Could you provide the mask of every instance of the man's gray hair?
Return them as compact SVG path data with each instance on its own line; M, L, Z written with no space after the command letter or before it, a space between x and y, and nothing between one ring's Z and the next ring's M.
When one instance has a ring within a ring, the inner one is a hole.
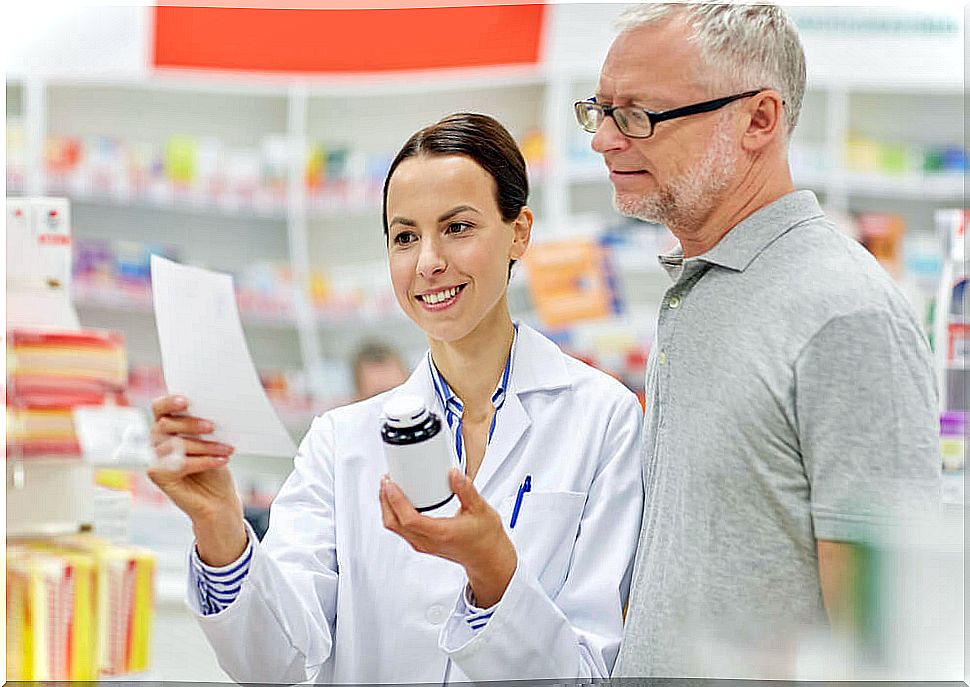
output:
M620 32L665 21L682 14L692 29L690 41L699 47L702 66L698 79L708 85L714 97L762 88L773 88L784 99L785 119L789 136L797 124L805 88L806 74L804 52L792 19L780 8L771 4L711 3L687 2L653 3L644 2L627 8L618 19L617 28Z

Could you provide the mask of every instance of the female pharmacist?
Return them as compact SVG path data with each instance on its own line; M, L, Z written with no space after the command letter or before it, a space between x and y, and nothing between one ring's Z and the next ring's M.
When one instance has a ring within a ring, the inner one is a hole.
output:
M525 162L512 137L497 121L482 115L454 114L412 135L394 160L384 184L384 222L392 286L401 308L428 336L430 352L404 384L375 398L328 412L314 421L298 450L293 471L272 505L269 530L262 543L247 529L227 465L232 448L200 439L212 426L187 414L190 400L169 395L154 402L156 444L162 451L173 434L186 437L187 464L180 472L152 472L152 479L192 520L196 541L191 553L188 600L227 674L239 682L431 683L536 678L595 678L608 676L617 654L643 502L638 447L642 411L633 395L613 379L563 354L552 342L524 324L513 324L507 305L508 271L529 245L532 225ZM447 423L461 469L449 474L455 498L429 515L418 513L389 477L380 432L383 405L396 394L420 395Z

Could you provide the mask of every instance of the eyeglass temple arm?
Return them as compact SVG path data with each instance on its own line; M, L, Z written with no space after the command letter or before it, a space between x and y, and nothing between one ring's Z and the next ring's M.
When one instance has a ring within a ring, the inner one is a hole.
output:
M734 101L760 93L764 89L759 89L696 104L664 111L657 113L646 111L652 123L658 122L690 115L708 112L716 110Z

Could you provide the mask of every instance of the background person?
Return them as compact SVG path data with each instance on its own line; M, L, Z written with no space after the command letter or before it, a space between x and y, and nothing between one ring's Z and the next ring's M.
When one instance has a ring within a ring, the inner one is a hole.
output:
M213 429L203 419L186 416L188 399L169 396L155 401L155 435L160 448L175 434L187 435L187 467L179 473L152 472L153 481L191 518L195 535L188 600L227 674L240 682L437 683L471 680L608 677L618 651L642 504L642 485L638 457L643 414L634 395L617 381L563 354L548 338L509 317L507 295L510 264L521 257L530 243L532 223L525 163L511 135L491 117L458 113L414 134L395 158L385 183L384 217L391 281L400 307L427 334L430 352L403 386L375 398L334 410L315 420L296 455L294 471L273 503L269 532L261 543L245 527L226 462L232 449L200 438ZM389 478L380 435L383 404L396 393L418 395L447 422L461 470L452 470L451 487L458 497L428 516L419 514Z
M408 378L409 373L400 356L394 348L384 342L376 340L367 340L360 344L352 357L351 366L354 383L355 401L361 401L389 390L402 384Z
M852 543L863 541L895 508L935 508L940 490L937 402L929 348L911 308L889 276L863 248L840 233L825 216L812 192L795 191L788 165L788 142L797 122L805 84L804 55L793 24L781 9L768 5L640 4L628 9L603 66L594 99L575 104L577 115L609 169L616 208L623 214L667 225L680 242L676 250L659 258L673 283L663 298L647 372L644 447L645 506L634 584L616 676L787 677L800 642L829 621L837 632L850 631L853 620L846 575L852 568Z

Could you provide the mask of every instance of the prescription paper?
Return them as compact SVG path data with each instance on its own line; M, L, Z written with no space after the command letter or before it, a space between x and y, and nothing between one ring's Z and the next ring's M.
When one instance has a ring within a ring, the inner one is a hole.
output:
M185 266L152 254L151 269L154 307L165 381L169 393L184 395L190 400L189 414L213 421L216 430L204 438L232 445L241 454L291 457L297 449L265 393L247 347L237 308L231 276L195 267Z

